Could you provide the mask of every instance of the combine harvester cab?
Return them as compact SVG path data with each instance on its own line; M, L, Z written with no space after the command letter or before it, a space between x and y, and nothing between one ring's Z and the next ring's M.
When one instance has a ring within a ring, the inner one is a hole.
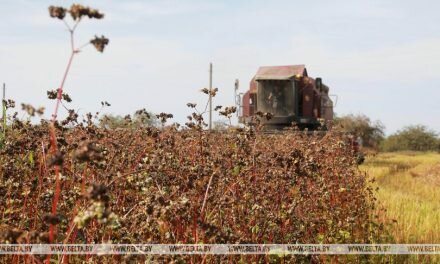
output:
M249 90L242 95L241 101L239 107L240 111L239 118L239 122L250 124L252 116L259 112L270 113L274 116L269 120L263 122L264 128L268 130L277 130L289 127L295 124L301 129L316 130L322 123L333 119L333 103L328 94L329 88L323 84L321 78L314 79L308 76L307 71L304 65L289 65L287 66L272 66L260 67L254 77L251 81Z

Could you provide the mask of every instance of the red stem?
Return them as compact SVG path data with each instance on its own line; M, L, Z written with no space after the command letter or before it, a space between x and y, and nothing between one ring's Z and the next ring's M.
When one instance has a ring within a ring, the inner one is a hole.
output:
M56 104L53 115L52 116L50 133L51 151L53 155L58 151L57 144L56 136L55 123L57 119L58 110L61 103L64 85L68 75L74 56L76 52L74 48L74 31L70 29L70 33L72 48L71 55L67 64L61 84L58 90ZM60 182L60 166L56 165L55 168L55 176L56 176L54 197L52 203L52 213L54 216L57 212L57 207L61 191ZM56 232L56 225L50 225L49 230L49 240L51 244L54 241Z
M64 84L67 78L68 73L70 69L75 53L76 54L73 49L67 65L61 84L59 89L58 90L57 99L55 108L54 112L52 116L52 125L54 125L54 124L56 120L59 107L59 106L61 102ZM54 133L52 134L51 132L51 137L54 136ZM53 126L52 131L55 132ZM52 148L53 150L53 145Z

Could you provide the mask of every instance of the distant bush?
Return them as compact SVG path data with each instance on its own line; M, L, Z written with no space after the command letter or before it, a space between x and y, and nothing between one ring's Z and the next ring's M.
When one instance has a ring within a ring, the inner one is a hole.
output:
M437 133L429 129L425 126L421 125L414 125L412 126L408 126L392 135L388 137L382 142L381 146L381 150L386 151L400 151L404 150L419 151L440 151L440 139Z
M99 126L102 127L111 129L122 128L135 128L153 126L159 126L159 121L155 115L142 109L143 110L136 111L133 116L128 115L124 116L108 114L104 115L103 117L99 119Z
M357 136L361 137L364 147L378 148L380 143L384 138L384 132L385 126L379 121L371 121L370 118L363 114L355 115L352 114L340 117L336 117L334 121L336 127L341 130L345 132L351 133Z

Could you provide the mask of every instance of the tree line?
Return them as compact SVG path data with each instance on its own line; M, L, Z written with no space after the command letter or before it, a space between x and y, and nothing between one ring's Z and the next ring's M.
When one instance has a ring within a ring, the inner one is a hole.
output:
M363 145L364 147L371 148L376 150L392 152L395 151L403 151L407 150L412 151L435 151L440 152L440 139L439 134L426 126L422 125L413 125L407 126L388 136L384 134L385 126L379 121L372 121L370 118L363 114L355 115L351 114L334 118L334 125L335 129L339 129L345 132L352 133L362 139Z

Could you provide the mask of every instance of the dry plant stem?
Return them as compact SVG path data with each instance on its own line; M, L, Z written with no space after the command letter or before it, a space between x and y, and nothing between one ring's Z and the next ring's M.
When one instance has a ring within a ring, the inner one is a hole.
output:
M76 52L80 52L83 48L91 44L92 43L88 42L86 43L82 44L84 45L79 46L79 48L77 48Z
M76 224L74 222L73 217L72 219L67 236L66 237L64 240L63 244L67 244L67 243L69 239L76 227ZM62 255L62 257L58 263L68 263L68 256L64 255ZM76 215L78 204L78 202L75 206L74 211L74 215Z
M201 210L200 214L202 217L204 209L208 196L209 191L212 181L213 177L215 173L212 173L210 178L208 184L205 194Z
M139 204L135 204L122 218L122 219L126 219L127 217Z
M57 116L62 97L64 85L68 75L74 57L77 52L74 46L74 31L79 22L79 20L72 29L71 29L67 23L63 20L68 28L70 33L71 47L71 54L67 64L61 84L58 90L56 104L53 115L52 115L50 135L51 149L52 154L54 154L58 151L57 144L56 136L55 123L57 119ZM57 212L57 207L61 190L60 185L60 166L56 165L55 168L55 190L52 205L52 213L54 216ZM50 243L54 242L56 230L56 226L51 224L49 230L49 239Z

